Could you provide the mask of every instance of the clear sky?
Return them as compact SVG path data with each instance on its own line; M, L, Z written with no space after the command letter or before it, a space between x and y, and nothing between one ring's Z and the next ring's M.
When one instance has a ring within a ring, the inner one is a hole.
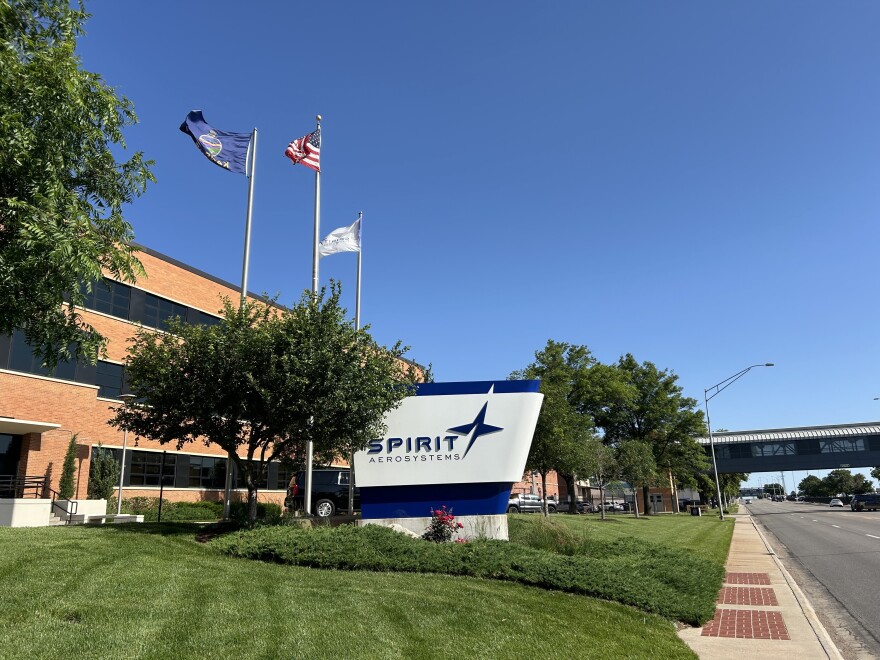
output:
M549 338L588 346L599 360L610 363L626 352L676 372L686 394L702 402L703 390L754 363L775 362L773 369L755 369L711 402L712 426L736 430L880 420L877 287L880 196L880 4L870 0L835 3L807 0L735 2L413 2L253 3L210 1L140 3L94 0L79 51L85 65L133 101L141 123L127 132L128 145L154 159L157 182L129 210L138 242L233 283L240 283L248 179L213 166L177 128L189 110L200 108L211 125L226 131L259 130L249 288L292 304L311 283L314 173L282 156L288 141L314 130L316 113L323 115L321 234L350 223L363 211L362 319L384 345L399 339L412 347L410 358L433 367L438 381L500 379L527 365ZM342 281L346 306L354 313L356 254L341 254L321 260L321 282Z

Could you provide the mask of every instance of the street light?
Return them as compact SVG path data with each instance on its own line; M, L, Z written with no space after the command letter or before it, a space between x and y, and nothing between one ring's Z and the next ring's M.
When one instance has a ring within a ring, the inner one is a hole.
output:
M738 372L732 376L704 390L704 400L706 412L707 429L709 433L710 447L716 486L717 499L720 512L720 519L724 520L724 511L718 474L713 435L712 434L709 413L708 401L712 399L755 367L773 367L774 363L766 363L752 365ZM713 394L710 397L709 392L714 390Z
M117 515L121 515L121 510L124 474L125 458L127 442L127 426L124 427L123 444L120 465L120 472L118 492L117 503ZM123 405L126 412L130 402L136 398L134 394L121 394L119 398L123 401Z

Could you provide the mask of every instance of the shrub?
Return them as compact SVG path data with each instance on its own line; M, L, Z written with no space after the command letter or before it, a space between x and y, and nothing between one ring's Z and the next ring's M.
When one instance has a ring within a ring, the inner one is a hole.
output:
M77 445L78 434L73 434L70 439L63 463L59 485L59 494L60 498L69 500L73 498L75 494L75 480Z
M463 524L455 521L451 508L448 511L445 505L437 510L431 509L431 522L422 537L426 540L440 543L449 542L457 531L463 528Z
M334 528L320 526L306 529L291 526L262 527L225 535L212 541L213 548L232 556L325 569L434 573L503 580L612 600L699 626L714 615L716 598L724 576L724 566L677 549L635 539L589 542L589 553L565 556L498 540L478 540L465 544L427 543L376 525L360 527L344 525Z
M585 547L588 540L585 529L580 535L568 526L542 516L532 516L526 519L511 517L508 522L511 540L515 538L517 542L532 548L569 556L583 553Z
M120 468L111 451L103 448L99 444L93 451L89 475L88 490L88 498L93 499L105 499L109 500L118 484Z
M282 509L278 504L257 502L257 520L266 524L276 525L282 523ZM242 525L248 524L248 517L247 502L231 502L230 509L230 518L234 521Z

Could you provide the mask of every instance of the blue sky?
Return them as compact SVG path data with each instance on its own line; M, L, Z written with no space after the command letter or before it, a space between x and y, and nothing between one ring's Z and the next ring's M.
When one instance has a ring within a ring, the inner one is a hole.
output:
M775 362L776 368L754 370L711 402L713 426L735 430L879 420L877 262L880 163L879 6L876 2L557 2L248 4L239 2L135 3L96 0L78 49L84 64L133 101L141 123L127 132L128 145L154 159L157 181L129 212L138 242L234 283L239 283L248 179L213 166L177 128L190 109L201 109L211 125L229 131L259 130L249 288L292 304L311 283L314 174L282 156L288 142L314 129L314 114L322 114L322 235L364 212L362 318L382 344L402 340L419 363L432 363L437 380L501 379L527 364L549 338L588 346L605 363L627 352L677 373L686 394L702 401L703 390L753 363ZM346 305L354 312L356 254L343 254L321 260L321 282L342 281Z

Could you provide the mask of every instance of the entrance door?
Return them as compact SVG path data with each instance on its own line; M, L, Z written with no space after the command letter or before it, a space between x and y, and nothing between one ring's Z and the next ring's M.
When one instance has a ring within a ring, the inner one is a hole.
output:
M0 476L17 476L21 449L21 436L5 434L0 434Z
M651 504L652 509L654 513L658 513L665 512L665 507L662 494L658 494L651 493L649 496L649 500Z

